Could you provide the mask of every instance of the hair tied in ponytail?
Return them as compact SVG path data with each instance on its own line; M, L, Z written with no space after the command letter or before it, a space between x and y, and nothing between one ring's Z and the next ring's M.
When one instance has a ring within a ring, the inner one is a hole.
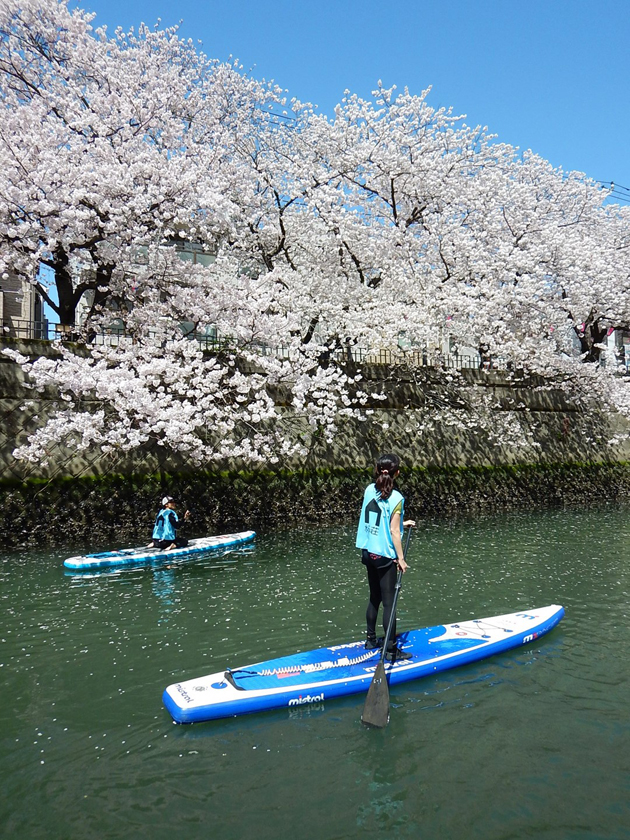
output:
M385 500L390 496L394 487L394 479L399 470L400 462L398 456L391 454L380 456L376 464L375 471L375 486L381 498Z

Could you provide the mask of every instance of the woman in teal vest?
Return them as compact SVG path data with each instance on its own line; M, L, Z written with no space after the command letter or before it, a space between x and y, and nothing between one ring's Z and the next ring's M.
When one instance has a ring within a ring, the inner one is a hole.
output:
M416 525L413 520L404 521L404 497L393 487L400 470L400 460L396 455L388 454L380 457L375 466L375 481L366 488L357 533L356 546L362 550L362 562L366 566L370 593L366 614L367 633L366 650L376 649L382 645L382 640L376 640L376 625L379 606L383 604L383 625L386 634L392 612L398 569L405 573L407 568L402 545L403 527ZM385 657L390 661L408 659L412 656L396 646L396 619L394 615L391 637Z

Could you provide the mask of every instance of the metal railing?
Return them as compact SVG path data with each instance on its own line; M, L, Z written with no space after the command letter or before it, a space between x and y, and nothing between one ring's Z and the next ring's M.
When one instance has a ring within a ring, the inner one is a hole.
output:
M505 360L496 358L482 360L479 355L442 353L438 351L399 349L394 350L384 349L369 351L361 347L349 346L332 352L331 357L338 361L349 361L370 365L394 366L407 365L414 367L445 367L453 369L500 369L505 367ZM62 340L80 340L82 328L62 325L45 321L40 322L12 319L2 322L2 335L23 340L37 339L49 341ZM237 349L237 340L231 336L191 332L186 337L196 341L202 350L214 353ZM125 334L124 327L118 323L100 329L92 336L92 343L116 345ZM247 344L247 348L256 355L267 355L282 359L289 359L291 352L290 348L282 345L273 345L261 342Z
M350 352L350 358L354 361L366 364L385 365L389 366L398 365L407 365L411 367L436 367L456 369L498 369L505 366L505 360L497 358L491 358L484 360L476 354L445 353L441 351L398 349L394 350L386 349L381 349L374 351L368 351L362 348L353 348ZM349 356L346 351L340 351L340 358Z
M48 320L36 321L32 321L12 318L8 319L5 318L2 322L2 335L6 337L16 338L24 340L38 339L43 340L53 340L58 337L55 328L59 328L59 324L51 324Z
M351 345L331 352L331 357L340 362L351 361L356 363L392 366L408 365L414 367L447 367L453 369L500 369L506 367L506 360L499 358L482 360L481 356L473 354L445 353L438 351L399 349L382 349L371 351L361 347ZM219 352L236 348L237 344L236 340L230 336L221 336L191 333L190 337L196 339L202 349L212 352ZM292 349L282 345L273 345L261 342L254 342L244 346L256 355L272 355L277 358L289 358Z
M458 370L506 370L509 366L508 360L501 357L482 357L478 354L445 353L438 350L418 349L384 349L370 351L358 346L349 345L332 352L331 357L340 362L347 361L368 365L443 368ZM48 341L63 340L81 340L81 326L71 327L45 321L30 321L18 319L5 319L2 323L2 335L23 340L39 339ZM213 333L188 332L183 332L191 340L195 340L202 350L216 353L237 349L238 343L235 337ZM94 333L91 339L93 343L115 345L125 334L124 326L118 322L107 327L103 327ZM291 351L288 347L261 342L246 344L247 349L255 355L265 355L288 359Z

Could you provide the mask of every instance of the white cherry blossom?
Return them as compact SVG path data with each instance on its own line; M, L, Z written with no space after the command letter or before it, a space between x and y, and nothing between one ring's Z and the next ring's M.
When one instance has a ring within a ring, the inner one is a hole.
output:
M418 95L379 86L368 100L348 92L330 118L296 99L287 104L280 90L245 75L239 66L210 60L174 29L108 33L87 13L56 0L5 0L0 7L0 274L13 272L33 282L81 342L60 347L60 359L26 359L13 353L37 387L54 385L62 396L57 414L17 454L37 461L56 440L114 453L157 444L201 463L229 458L277 463L304 456L315 433L331 441L347 416L378 423L385 395L363 381L350 359L378 351L443 350L446 340L499 363L515 379L537 374L581 405L592 404L630 418L629 386L614 364L601 365L603 342L609 330L630 328L630 210L606 204L607 193L582 174L562 172L532 153L520 153L446 109L432 109L428 89ZM409 420L419 435L438 422L464 429L482 425L496 444L537 449L529 428L514 412L496 412L489 398L446 369L440 376L446 395ZM42 263L52 269L56 296L37 279ZM179 259L184 248L201 251L198 264Z

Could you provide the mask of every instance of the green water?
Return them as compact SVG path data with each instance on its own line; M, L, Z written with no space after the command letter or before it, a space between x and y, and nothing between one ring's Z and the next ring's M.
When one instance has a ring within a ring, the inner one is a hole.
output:
M254 547L172 565L84 575L64 573L62 562L74 549L6 554L1 558L0 704L0 836L27 840L255 838L264 840L366 838L594 840L630 838L630 769L629 674L630 510L607 506L595 511L522 514L447 523L423 522L414 537L399 606L400 629L486 616L559 602L567 616L553 632L536 643L497 657L393 689L390 725L384 730L365 730L359 721L364 698L356 696L317 705L189 726L175 726L161 704L162 690L172 682L294 651L362 637L366 593L364 572L353 546L354 526L279 532L259 536Z

